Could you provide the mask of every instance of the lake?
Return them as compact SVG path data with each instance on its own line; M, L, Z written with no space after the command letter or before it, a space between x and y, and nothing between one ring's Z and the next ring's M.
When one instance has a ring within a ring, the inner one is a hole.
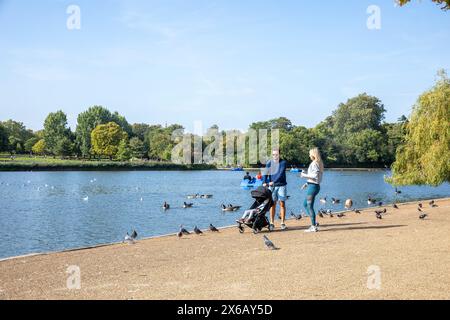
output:
M203 230L211 223L218 227L233 225L235 221L253 201L249 191L241 190L239 185L244 172L218 171L199 171L167 172L157 171L145 172L139 171L120 172L0 172L0 258L32 253L47 252L122 241L126 232L136 228L140 238L176 233L181 223L190 230L196 225ZM352 198L357 207L367 207L367 199L368 195L390 203L395 200L394 188L383 181L384 175L390 173L385 171L325 171L320 196L335 197L344 202L346 198ZM448 197L450 193L450 185L446 183L438 187L415 186L399 188L403 192L397 196L399 202L423 199ZM301 210L304 193L299 187L305 182L296 174L288 173L288 194L292 197L287 201L288 215L291 210L298 214ZM221 203L239 205L243 206L240 211L232 213L221 213ZM199 199L187 200L186 195L195 193L204 194L213 194L213 199ZM323 207L317 202L316 207L337 210L343 209L343 204L335 206L329 203ZM183 201L194 202L194 207L190 209L182 209ZM165 213L161 208L165 200L173 207Z

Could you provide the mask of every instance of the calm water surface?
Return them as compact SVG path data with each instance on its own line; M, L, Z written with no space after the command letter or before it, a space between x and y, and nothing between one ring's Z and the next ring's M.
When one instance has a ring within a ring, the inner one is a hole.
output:
M211 222L218 227L232 225L243 212L223 213L220 208L222 203L242 205L244 209L252 204L250 191L241 190L239 186L243 173L224 171L186 172L0 172L0 258L32 253L53 251L121 241L126 232L136 228L141 238L178 232L180 223L191 229L196 225L200 228L207 228ZM342 199L349 197L360 207L367 207L367 195L382 199L386 202L393 202L395 198L394 189L383 181L386 171L364 172L352 171L348 172L326 171L319 196L336 197ZM402 194L397 197L399 201L445 197L450 196L450 184L444 184L437 188L427 187L402 187ZM287 204L288 211L300 212L304 194L299 187L304 181L296 174L288 173L288 193L291 197ZM213 199L201 199L187 200L186 195L195 193L206 194L213 194ZM182 209L183 201L194 202L194 207L190 209ZM318 202L315 208L322 207L341 210L343 205L335 206L329 204L321 207ZM163 201L169 202L172 208L166 212L161 211Z

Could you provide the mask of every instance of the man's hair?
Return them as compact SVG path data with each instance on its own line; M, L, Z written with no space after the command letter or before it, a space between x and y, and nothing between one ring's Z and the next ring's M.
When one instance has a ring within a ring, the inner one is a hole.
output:
M272 152L276 152L275 151L279 153L280 155L280 149L278 148L274 148L273 147Z

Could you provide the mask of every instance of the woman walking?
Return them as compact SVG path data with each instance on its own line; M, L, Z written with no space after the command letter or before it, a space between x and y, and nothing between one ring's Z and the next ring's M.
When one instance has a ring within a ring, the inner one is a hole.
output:
M302 172L301 177L307 179L307 191L306 197L303 204L306 211L309 215L311 219L311 227L304 232L317 232L318 228L316 222L316 214L314 208L314 202L316 197L320 190L320 185L322 178L324 167L322 159L318 148L314 148L309 151L309 156L312 161L308 169L307 173Z

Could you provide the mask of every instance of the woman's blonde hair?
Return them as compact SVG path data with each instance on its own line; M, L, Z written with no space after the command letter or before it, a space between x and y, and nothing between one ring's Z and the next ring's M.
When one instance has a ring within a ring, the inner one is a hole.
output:
M321 171L323 172L324 170L324 166L323 161L319 150L316 146L316 148L314 148L309 151L309 155L313 157L314 157L314 161L316 161L319 165Z

